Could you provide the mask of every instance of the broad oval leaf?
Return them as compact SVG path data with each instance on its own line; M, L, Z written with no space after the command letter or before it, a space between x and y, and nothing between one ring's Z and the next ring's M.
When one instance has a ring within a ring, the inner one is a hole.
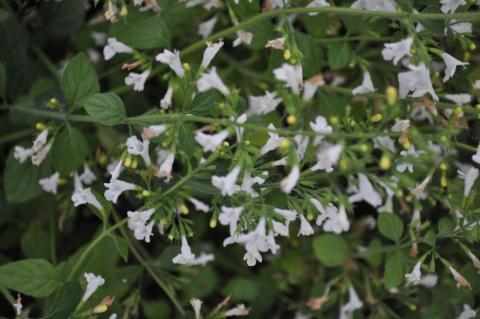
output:
M381 234L386 237L394 241L398 241L401 237L403 233L404 226L402 221L397 215L389 213L383 213L378 216L378 227Z
M79 168L83 165L84 161L88 154L88 145L86 140L80 131L70 126L66 126L58 135L55 139L52 151L52 156L54 168L62 175L67 175Z
M317 258L326 266L332 267L341 265L349 259L350 254L350 250L346 240L342 236L334 234L325 234L321 235L314 239L313 246L314 252Z
M96 120L101 124L105 125L110 126L116 125L122 123L126 118L126 113L125 108L123 102L119 96L113 93L99 93L92 96L86 101L84 106L88 114Z

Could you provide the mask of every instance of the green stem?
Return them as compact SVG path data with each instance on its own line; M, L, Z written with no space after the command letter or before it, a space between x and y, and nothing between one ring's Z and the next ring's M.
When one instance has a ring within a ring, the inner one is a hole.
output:
M69 274L66 281L69 281L73 279L77 272L80 268L82 266L83 262L94 247L101 242L104 238L110 234L116 229L120 227L128 221L126 218L124 219L119 221L114 225L104 230L92 241L89 244L82 253Z
M32 130L30 129L26 129L24 130L16 131L16 132L0 137L0 145L2 144L11 142L16 140L28 136L32 133Z

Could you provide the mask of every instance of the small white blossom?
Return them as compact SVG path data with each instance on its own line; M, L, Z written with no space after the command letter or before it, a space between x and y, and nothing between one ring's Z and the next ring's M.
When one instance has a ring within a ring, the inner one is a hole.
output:
M207 47L205 51L204 52L202 60L201 65L204 68L208 68L208 67L215 56L222 47L223 47L224 43L222 39L218 40L220 41L214 43L210 42L207 42Z
M204 39L207 39L212 33L214 28L217 21L217 17L215 15L214 17L199 24L197 33Z
M208 205L201 201L192 197L190 197L186 199L191 202L194 206L197 211L201 211L206 213L210 211L210 207Z
M477 150L475 154L473 156L472 154L472 159L475 163L480 164L480 143L477 147Z
M300 214L299 217L301 222L300 229L298 235L298 236L302 235L303 236L309 236L313 234L314 232L313 228L304 216L305 215Z
M143 211L127 211L128 220L127 227L134 232L134 237L138 240L144 240L148 243L150 242L150 238L153 233L153 228L154 222L152 221L148 224L150 217L154 214L155 210L154 208Z
M357 87L352 90L352 95L363 94L373 92L377 91L376 90L371 79L370 73L366 71L363 76L363 80L361 85Z
M375 11L381 11L396 12L396 3L390 0L356 0L356 1L352 3L351 8L356 9L361 9Z
M216 150L220 145L228 136L228 130L224 130L216 134L210 135L209 135L199 131L196 132L195 139L202 147L203 148L203 152L212 152Z
M270 48L279 50L283 50L286 39L284 37L280 37L268 41L266 45L265 44L265 48Z
M230 94L230 90L229 89L223 82L216 71L216 67L212 67L212 68L209 72L203 73L201 74L200 78L197 82L197 88L199 92L204 92L211 89L215 89L222 93L224 96L228 96Z
M430 73L423 62L418 65L419 66L409 65L408 67L411 71L402 72L398 74L399 88L399 98L404 99L411 90L412 92L412 97L421 97L428 93L429 93L435 101L438 101L438 97L435 92L432 85L430 77Z
M32 148L26 148L17 145L17 146L14 147L14 158L17 160L21 163L23 163L34 154L34 152Z
M316 221L316 225L321 226L323 223L323 230L327 232L332 232L338 234L348 231L350 228L350 223L347 216L344 205L342 205L338 208L332 204L328 204L326 208L317 200L311 197L310 201L320 213L317 217Z
M385 61L392 61L394 65L397 65L399 61L406 57L411 57L411 46L413 42L413 38L407 38L398 42L384 44L385 48L382 51L382 55Z
M447 28L445 28L445 34L447 34L448 28L449 28L455 32L461 34L472 33L472 23L468 22L460 22L456 20L452 19L449 24Z
M253 189L254 184L262 185L265 181L265 179L261 177L258 176L252 177L250 173L251 172L245 171L241 187L241 190L245 192L251 196L252 198L256 198L260 195ZM268 171L263 173L268 174Z
M276 92L272 93L266 90L265 95L259 96L249 96L249 108L247 112L248 115L256 114L263 115L271 112L275 110L282 100L281 98L277 98Z
M431 176L427 176L425 179L412 190L411 189L411 194L415 196L417 198L423 198L425 195L425 189L431 179Z
M96 290L105 283L105 279L101 276L97 276L92 273L84 273L84 276L87 282L87 286L84 294L82 298L84 302L91 297Z
M281 181L280 186L281 191L288 194L291 193L291 192L297 183L299 179L300 175L300 170L298 166L294 166L288 175Z
M472 96L469 94L464 93L462 94L445 94L445 98L453 102L457 105L462 105L469 104L472 99Z
M335 144L323 143L319 148L316 155L317 163L310 169L313 171L320 170L324 170L327 172L333 171L333 167L337 164L342 153L343 146L339 144Z
M459 315L457 318L458 319L472 319L476 317L477 313L477 311L471 308L468 304L464 304L463 306L463 310Z
M304 85L304 89L303 93L302 98L305 101L310 101L314 96L318 88L323 86L325 85L325 81L322 75L316 75L307 80Z
M111 180L110 183L104 183L104 186L108 188L107 189L104 193L104 195L107 200L112 202L116 204L119 196L125 191L128 191L135 190L137 185L120 180L116 179L115 180Z
M194 311L195 317L195 319L200 319L201 317L201 307L203 302L201 300L196 298L192 298L190 301L190 303Z
M410 120L406 119L407 120L400 120L396 121L396 123L391 127L391 131L394 132L403 132L407 130L409 128L410 124Z
M182 236L181 241L182 241L180 254L179 254L173 258L172 262L176 264L187 264L191 262L195 259L195 255L191 252L191 249L185 236Z
M52 143L48 143L50 144L45 145L42 149L33 155L31 159L33 165L38 166L44 161L50 150L52 145Z
M274 208L274 212L277 214L278 214L284 218L287 223L291 222L295 220L298 214L295 210L288 210L284 209Z
M140 155L144 161L144 162L146 166L150 166L151 165L151 161L149 153L149 147L150 141L147 139L143 139L145 140L141 141L135 136L130 136L127 140L126 144L128 153L132 155Z
M234 167L232 171L225 176L212 176L212 185L220 190L222 195L225 196L232 196L232 195L240 190L240 187L236 185L236 181L240 172L241 168L241 167L237 165L237 166Z
M474 184L479 175L479 170L475 168L471 167L465 174L461 171L460 170L458 171L459 177L465 180L464 185L464 196L466 197L469 195Z
M460 5L461 6L466 5L466 1L464 0L440 0L441 5L442 3L441 10L442 12L447 13L454 13Z
M421 263L420 261L416 263L413 269L410 273L405 274L405 279L406 277L407 284L417 284L420 282L421 278Z
M275 126L271 123L267 126L271 131L268 132L269 138L266 143L262 148L260 152L263 155L279 147L281 143L285 140L285 138L279 137L279 135L275 132L272 131L275 130Z
M250 45L252 41L253 37L253 35L251 32L247 32L244 30L240 30L235 34L237 34L237 38L235 39L233 43L233 47L236 47L243 43Z
M353 317L353 313L354 311L363 307L363 303L359 298L356 292L352 286L350 286L349 289L349 302L346 304L341 306L339 319L348 319Z
M378 207L382 204L382 200L378 192L376 191L371 183L365 175L361 173L358 173L359 184L358 188L352 187L354 194L349 197L348 199L350 203L354 203L360 201L365 201L374 207Z
M374 138L374 148L384 148L394 153L396 151L395 147L395 143L393 139L388 136L378 136Z
M173 89L169 86L164 96L160 101L160 107L165 110L169 109L172 105L172 103Z
M84 170L82 174L80 175L79 176L79 180L85 185L89 185L93 183L93 182L97 180L97 178L95 175L85 163L84 165Z
M55 173L49 177L40 179L39 182L40 185L44 191L53 194L57 194L57 187L60 176L61 175L57 172Z
M446 66L445 73L443 80L443 82L445 82L451 78L455 73L457 65L458 66L463 66L463 67L469 64L468 62L463 62L446 53L442 53L441 55Z
M303 73L301 64L292 65L290 64L284 63L281 67L274 70L273 72L276 79L285 83L286 86L292 89L293 93L299 94L300 89L303 85Z
M249 314L250 310L249 308L246 308L244 304L240 304L235 307L224 312L223 315L224 317L239 316L246 316Z
M218 216L219 223L225 226L229 226L230 237L224 242L224 246L228 244L231 241L235 241L236 234L238 222L241 214L243 211L243 207L229 207L223 206L222 205L220 214Z
M157 162L156 162L159 166L155 171L155 176L159 177L160 178L165 178L166 181L170 181L172 169L175 158L175 154L167 150L160 150L156 153L158 154L157 158Z
M310 127L315 133L320 134L314 138L314 145L319 145L322 141L324 138L324 136L333 132L333 128L329 125L327 120L325 117L321 116L317 116L314 122L310 122Z
M19 295L17 299L16 298L16 302L13 305L13 306L15 310L15 312L17 316L21 316L23 307L23 304L22 306L20 295Z
M148 140L159 136L165 132L167 128L166 126L162 124L157 124L159 125L153 125L143 128L142 137L143 138L145 144L145 140ZM145 148L144 147L143 142L142 145L141 149ZM138 142L134 142L135 145Z
M175 72L177 76L182 77L183 77L185 73L180 59L180 52L177 50L172 51L165 49L164 50L164 51L156 56L156 60L162 63L167 65Z
M48 133L49 133L48 129L45 129L37 136L33 143L33 144L32 148L34 153L38 153L46 144L48 137Z
M99 210L102 210L102 207L100 203L90 190L92 189L88 188L84 189L77 175L75 173L74 180L75 190L71 197L71 199L75 207L86 204L89 204L93 206Z
M114 57L115 54L120 53L130 53L132 52L132 48L131 48L119 41L115 38L114 37L112 38L108 38L107 43L108 44L104 47L103 52L105 60L109 60Z
M134 91L143 91L144 89L144 85L149 75L149 71L147 70L139 74L138 73L130 72L124 81L127 86L133 86Z
M307 6L307 8L314 8L327 7L331 5L325 0L312 0ZM309 14L310 16L314 16L318 14L318 12L310 12Z

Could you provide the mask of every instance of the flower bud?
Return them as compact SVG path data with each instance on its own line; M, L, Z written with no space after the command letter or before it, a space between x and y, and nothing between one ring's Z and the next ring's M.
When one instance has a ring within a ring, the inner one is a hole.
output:
M390 156L386 155L388 154L383 154L380 160L379 165L380 169L385 170L385 171L391 168L391 161Z
M397 99L397 90L396 88L392 86L388 86L386 89L386 100L388 105L391 106L395 104Z
M217 225L217 220L213 218L212 220L211 218L209 225L211 228L215 228Z
M286 120L289 125L292 125L296 123L296 117L293 115L288 115Z
M108 306L103 304L101 304L97 306L93 309L93 313L98 314L104 313L108 310Z
M35 126L36 129L40 131L46 130L45 129L46 127L44 123L40 122L37 122Z
M124 161L124 166L128 168L129 166L130 168L132 161L132 159L129 155Z
M382 114L379 113L375 114L373 117L372 115L371 121L374 122L380 122L382 119Z
M283 56L285 60L289 60L291 57L291 51L289 49L285 49L287 50L284 50Z
M180 211L183 213L181 214L187 215L189 213L189 209L183 202L180 206Z

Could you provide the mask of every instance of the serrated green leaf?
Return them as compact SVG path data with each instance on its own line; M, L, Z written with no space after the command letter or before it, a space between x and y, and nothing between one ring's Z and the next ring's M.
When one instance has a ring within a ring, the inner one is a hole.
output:
M328 55L328 61L332 69L336 70L344 67L350 64L353 60L353 54L350 49L347 43L343 42L335 43L329 46Z
M191 108L187 110L189 114L190 113L194 115L205 115L209 114L210 110L215 107L215 105L221 97L220 93L214 90L208 90L208 91L197 94L194 98L191 104Z
M62 90L67 101L71 107L82 105L86 100L94 94L99 92L100 88L95 69L87 57L84 53L79 53L70 61L62 76Z
M73 172L82 166L88 154L88 145L86 140L80 131L71 126L67 126L56 136L52 151L52 157L54 168L62 175L67 175L72 172Z
M402 220L398 216L394 214L387 213L383 213L378 216L378 227L381 234L386 237L394 241L398 241L401 237L403 233L404 227Z
M43 259L27 259L6 264L0 267L0 284L14 291L34 297L40 298L48 296L58 289L61 283L56 269L47 261Z
M92 96L85 102L84 106L88 114L96 120L101 124L105 125L110 126L116 125L122 123L126 118L126 113L125 108L123 102L120 97L113 93L99 93Z
M332 267L341 265L350 258L350 250L348 245L346 241L342 236L334 234L325 234L319 236L314 239L312 245L316 256L325 266Z

